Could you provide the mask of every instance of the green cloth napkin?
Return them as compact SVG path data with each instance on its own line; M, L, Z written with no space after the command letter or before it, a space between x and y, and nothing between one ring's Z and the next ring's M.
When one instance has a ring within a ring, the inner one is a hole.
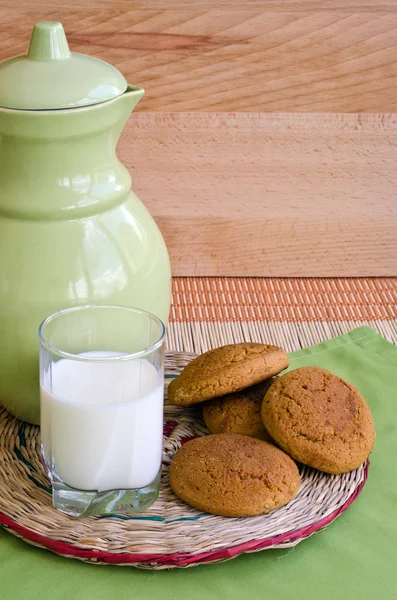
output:
M291 354L291 369L308 364L323 367L345 378L358 388L370 406L375 421L377 436L367 483L359 497L348 510L326 529L288 550L267 550L254 554L241 556L229 562L170 571L143 571L128 567L94 566L63 558L26 544L0 529L0 600L93 600L112 599L211 600L251 598L287 600L390 600L397 598L397 349L370 328L362 327L338 338Z

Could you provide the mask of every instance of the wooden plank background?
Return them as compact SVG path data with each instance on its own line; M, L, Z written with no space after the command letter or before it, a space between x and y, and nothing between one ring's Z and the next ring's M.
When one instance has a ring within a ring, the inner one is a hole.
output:
M372 274L385 275L396 272L397 262L397 186L396 168L397 115L282 115L244 113L226 114L143 114L131 119L121 139L120 154L132 174L133 188L146 204L167 236L168 247L179 275L233 275L240 273L256 276L339 275L351 276Z
M344 3L331 0L306 1L222 0L216 4L209 0L160 0L156 1L78 0L71 3L25 0L14 3L0 0L0 60L26 51L33 22L44 19L63 21L72 50L92 54L116 65L131 83L143 84L147 92L123 134L118 151L133 175L133 187L156 219L164 235L171 254L174 275L257 275L288 276L397 275L397 220L396 117L392 114L397 108L397 2L348 0Z

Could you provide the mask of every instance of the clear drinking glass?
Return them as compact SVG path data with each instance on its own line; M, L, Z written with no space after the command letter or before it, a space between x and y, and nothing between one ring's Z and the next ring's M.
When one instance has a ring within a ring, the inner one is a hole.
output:
M52 484L54 507L72 516L80 516L89 514L132 513L144 510L154 502L158 495L162 454L164 358L165 327L158 318L142 310L120 306L85 306L60 311L46 318L39 328L40 350L41 446L47 474Z

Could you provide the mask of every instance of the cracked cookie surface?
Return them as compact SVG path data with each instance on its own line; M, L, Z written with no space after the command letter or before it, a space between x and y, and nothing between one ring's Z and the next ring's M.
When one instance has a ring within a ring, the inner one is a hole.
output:
M256 343L242 343L220 347L207 352L197 357L187 365L179 376L170 383L168 390L168 398L171 403L177 405L190 405L235 392L256 384L277 374L288 367L289 363L287 355L284 350L275 346Z
M281 448L297 461L325 472L333 474L348 472L357 468L366 460L372 450L375 438L374 424L369 408L356 388L336 375L317 367L302 367L287 373L276 380L266 393L262 405L262 419L269 434Z
M261 383L243 390L208 401L203 404L203 420L211 433L235 433L257 438L270 442L272 441L263 424L261 414L261 408L263 399L266 392L273 382L273 379L268 379Z
M177 451L171 463L169 475L171 488L178 497L198 510L222 516L241 517L265 514L288 503L299 492L300 478L298 468L292 459L279 449L264 441L237 434L214 434L190 440Z

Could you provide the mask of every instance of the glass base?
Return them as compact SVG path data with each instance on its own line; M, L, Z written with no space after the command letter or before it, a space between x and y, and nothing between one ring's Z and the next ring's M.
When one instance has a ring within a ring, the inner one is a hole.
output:
M126 490L114 490L101 492L93 491L84 491L71 488L57 477L52 476L52 492L53 506L57 509L71 516L80 517L91 515L130 514L141 512L149 508L156 500L158 496L160 480L161 476L159 472L155 479L149 484L143 488Z

